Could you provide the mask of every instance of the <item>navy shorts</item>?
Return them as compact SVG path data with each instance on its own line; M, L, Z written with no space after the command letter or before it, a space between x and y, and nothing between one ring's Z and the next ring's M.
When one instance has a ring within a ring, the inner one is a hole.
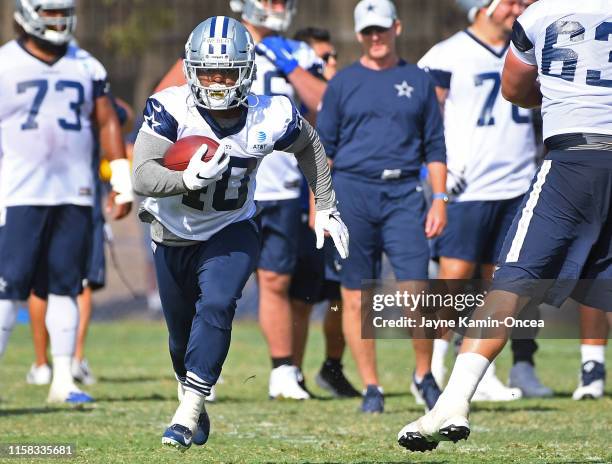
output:
M335 172L334 185L338 201L338 208L350 234L349 249L349 257L343 261L340 273L341 285L349 289L361 289L363 279L380 279L383 251L387 256L398 281L428 279L429 248L424 229L426 206L425 199L417 179L374 182Z
M290 297L307 303L314 304L327 300L336 300L340 299L339 281L326 280L326 254L324 249L320 250L316 249L316 237L313 230L308 226L308 217L306 214L302 219L299 236L298 245L298 253L297 262L292 277L289 292ZM326 239L326 246L330 240L332 239Z
M258 218L261 228L262 247L258 265L258 269L268 270L280 274L292 274L296 265L298 250L298 239L302 210L300 199L289 199L291 200L263 201L258 202L260 213Z
M4 285L0 285L0 299L26 300L32 291L38 296L44 298L49 294L76 296L82 291L82 279L85 273L91 239L92 207L69 205L58 206L20 206L8 207L6 211L6 222L0 229L0 276Z
M449 204L447 209L448 225L440 236L432 241L432 256L436 258L443 257L460 259L466 261L483 264L492 264L496 263L507 233L522 202L523 194L519 197L507 200L489 201L477 201L455 202Z
M87 268L83 284L95 290L103 288L105 285L106 267L105 256L105 234L104 229L106 224L101 205L99 202L93 209L93 223L92 238Z
M605 151L551 151L537 173L512 224L503 246L494 278L495 287L523 294L522 286L528 286L543 280L557 282L545 297L547 301L557 306L568 296L572 296L581 303L601 309L612 310L612 290L610 286L612 275L612 153ZM559 279L571 281L574 285L558 284ZM597 279L583 282L576 287L576 279Z
M156 273L164 315L169 331L169 346L175 374L183 379L188 371L213 385L217 381L230 344L231 330L237 302L250 275L254 271L258 256L260 244L259 231L253 220L246 220L229 225L205 241L189 246L168 246L153 244Z

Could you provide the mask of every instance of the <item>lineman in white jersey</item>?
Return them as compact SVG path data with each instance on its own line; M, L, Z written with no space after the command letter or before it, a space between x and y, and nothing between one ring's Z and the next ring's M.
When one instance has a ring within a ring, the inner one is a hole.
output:
M163 309L170 336L170 353L178 384L180 404L161 442L185 451L192 443L203 445L209 437L209 419L204 407L204 400L219 377L230 343L231 329L236 303L249 276L256 266L260 248L260 235L254 199L257 168L264 157L276 150L292 150L314 193L317 207L315 230L321 247L325 231L329 232L342 257L347 255L348 233L337 212L325 153L316 133L286 97L249 94L255 69L255 45L245 26L230 18L213 17L200 24L191 34L186 45L184 67L188 85L172 87L149 97L144 113L145 119L134 148L134 168L135 190L147 197L140 217L151 222L155 264ZM200 160L209 148L204 144L195 152L185 172L170 171L161 165L161 159L171 144L189 135L204 135L219 141L220 147L208 163Z
M81 292L92 224L93 184L92 162L94 126L98 131L102 148L113 168L111 200L117 205L114 216L119 219L129 212L132 198L129 164L126 160L119 122L109 99L106 72L101 64L84 50L70 44L76 23L74 0L17 0L14 16L19 38L0 47L0 93L3 97L0 113L0 156L3 160L0 175L0 355L4 350L15 320L17 300L26 300L32 292L49 301L46 321L50 338L54 369L48 402L88 403L92 398L78 389L72 380L71 365L78 323L76 296Z
M296 264L301 213L300 194L301 177L294 158L290 153L276 150L262 162L257 178L257 188L255 197L261 210L262 232L262 250L258 265L259 301L259 322L268 343L272 366L269 383L269 398L283 397L294 399L307 399L310 395L298 385L303 376L292 360L292 318L289 294L290 280ZM278 34L287 30L297 9L297 0L245 0L229 2L235 9L242 12L243 23L252 35L256 44L257 75L253 83L255 93L269 95L284 95L295 102L299 101L306 111L306 117L313 123L326 86L321 76L323 63L306 43L290 40Z
M501 252L491 291L486 299L482 314L493 308L504 317L517 314L522 304L535 293L546 295L551 302L559 305L568 295L588 307L612 312L612 290L609 284L612 273L612 90L612 0L593 0L582 2L570 0L541 0L529 7L514 25L511 50L507 56L502 79L502 94L508 100L523 107L542 106L545 145L550 150L513 222ZM468 437L470 430L468 420L469 404L477 385L490 363L502 349L507 339L507 330L497 331L492 339L468 330L447 386L435 407L430 413L403 428L398 435L399 444L411 450L431 450L442 440L457 441ZM558 279L580 279L575 286L551 287L551 280Z
M447 189L451 196L448 208L449 223L443 234L432 242L432 254L440 260L439 279L472 279L478 270L482 279L490 280L505 237L535 171L536 142L529 110L523 110L502 98L500 93L501 75L514 21L524 10L521 1L515 0L458 0L458 4L467 12L472 25L435 46L420 60L419 66L427 69L436 83L438 97L443 108L449 172ZM473 400L508 401L520 398L522 393L526 396L549 396L553 392L541 384L535 374L533 356L537 348L535 341L531 340L513 340L512 345L515 363L510 374L510 386L520 388L508 388L496 377L493 363L478 388ZM443 339L435 341L432 370L437 376L438 384L443 385L444 370L443 359L449 342ZM445 338L453 335L450 330Z

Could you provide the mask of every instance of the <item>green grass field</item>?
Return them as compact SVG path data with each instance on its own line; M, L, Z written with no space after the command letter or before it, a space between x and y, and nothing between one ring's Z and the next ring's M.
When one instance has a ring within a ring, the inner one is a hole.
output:
M471 415L472 435L468 441L457 444L442 443L436 451L428 454L407 453L396 444L396 432L409 420L421 414L408 390L413 361L409 341L387 340L378 342L379 367L386 394L386 409L383 415L365 416L357 412L360 401L323 399L304 402L272 402L267 399L268 360L264 343L256 324L240 323L235 327L232 346L224 371L225 383L218 388L218 402L208 406L212 424L211 438L205 448L194 447L184 454L161 448L160 437L177 404L176 388L166 347L165 327L159 323L137 322L119 322L111 324L94 324L90 334L88 357L100 382L88 390L98 399L94 405L78 409L45 405L47 388L27 385L24 378L33 355L28 326L18 326L0 366L0 443L76 443L78 456L66 462L107 463L219 462L406 463L571 463L611 462L612 400L609 389L606 399L580 403L570 400L579 363L578 342L542 340L538 360L541 378L556 391L556 398L544 400L521 400L508 404L479 403ZM314 378L323 353L320 326L313 326L304 369L310 385L317 394ZM497 367L502 378L506 378L509 359L505 351ZM357 376L350 356L346 356L348 375L356 382ZM43 462L39 459L10 458L4 462Z

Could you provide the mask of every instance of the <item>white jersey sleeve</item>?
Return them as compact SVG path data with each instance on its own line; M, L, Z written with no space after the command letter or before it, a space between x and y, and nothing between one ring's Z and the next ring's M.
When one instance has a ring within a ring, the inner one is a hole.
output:
M542 109L545 139L557 135L573 133L591 133L612 135L612 0L592 0L579 2L572 0L541 0L528 8L516 21L512 37L512 49L516 56L526 63L538 66L541 91L543 96Z
M94 110L96 99L107 94L108 90L106 71L99 61L77 46L70 45L64 55L51 65L31 55L19 41L11 41L0 48L0 93L2 100L0 107L0 151L4 160L0 176L0 202L6 206L71 204L89 206L93 205L94 191L94 171L93 160L94 140L91 116Z
M296 159L293 155L278 149L263 160L258 172L256 197L258 201L294 199L299 198L302 179ZM294 88L289 82L286 76L278 71L274 65L263 55L256 55L257 75L252 87L254 93L260 95L276 96L283 95L296 105L298 98ZM288 40L292 54L301 67L315 75L322 75L323 63L316 55L310 46L303 42Z
M418 66L428 72L432 78L436 86L445 89L450 89L450 87L452 76L452 66L448 59L444 55L444 46L441 44L437 44L428 51L418 62Z
M228 128L220 127L207 111L193 104L188 85L163 90L149 98L145 107L142 131L171 142L193 135L207 136L217 141L222 149L230 156L229 166L220 180L202 190L161 198L147 198L142 206L171 233L183 240L204 241L231 223L247 220L254 216L256 209L254 198L256 185L255 178L259 163L276 150L286 149L297 139L301 130L301 118L295 106L285 97L251 95L248 100L248 108L234 127Z
M501 73L507 49L503 47L495 49L482 42L469 31L465 30L436 45L417 63L430 74L436 86L447 90L444 111L445 136L447 148L447 166L453 177L465 179L466 188L455 197L455 201L492 201L510 199L520 196L528 190L535 168L536 145L534 131L529 112L514 106L501 96Z

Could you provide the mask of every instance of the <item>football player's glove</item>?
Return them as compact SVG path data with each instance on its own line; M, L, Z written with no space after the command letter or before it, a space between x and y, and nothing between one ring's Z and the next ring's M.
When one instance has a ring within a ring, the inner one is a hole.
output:
M448 194L452 197L456 197L463 193L467 187L467 182L462 172L458 173L448 170L447 175L447 186L446 184Z
M271 62L275 65L277 69L286 75L288 75L298 67L298 61L293 57L289 43L284 37L278 36L267 36L260 43L256 45L256 53L263 55Z
M192 156L187 168L183 173L183 181L187 189L193 191L200 190L209 185L219 180L227 168L229 163L229 157L222 149L218 149L209 161L202 161L202 157L207 153L209 146L203 143L193 156Z
M119 205L133 202L133 193L131 177L131 170L129 161L125 158L119 158L121 159L116 159L109 162L109 166L111 170L111 174L110 183L113 191L117 193L114 202Z
M316 236L316 248L319 249L323 248L325 236L325 232L329 233L333 240L334 244L342 259L346 259L349 254L349 233L347 228L341 219L340 214L335 206L328 209L317 211L315 215L315 221L314 228Z

